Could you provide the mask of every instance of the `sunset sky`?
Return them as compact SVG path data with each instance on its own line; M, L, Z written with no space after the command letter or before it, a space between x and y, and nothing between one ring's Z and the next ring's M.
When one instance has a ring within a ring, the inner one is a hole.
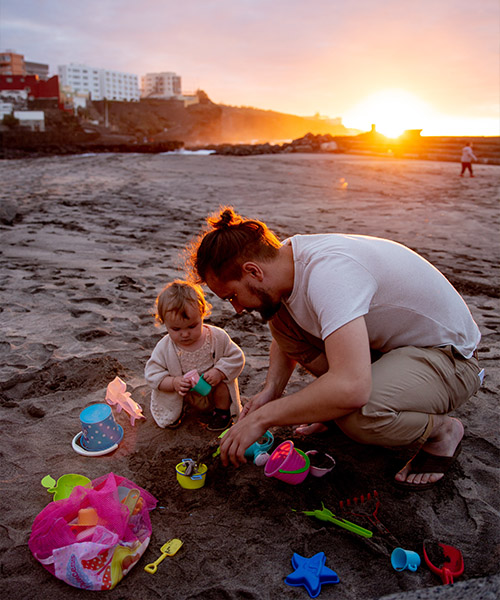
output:
M182 77L183 92L202 88L214 102L238 106L249 106L306 116L317 113L330 117L341 117L345 126L367 130L372 122L385 135L397 135L407 128L423 128L423 135L499 135L500 101L499 34L500 12L498 0L243 0L87 0L80 2L56 0L0 0L0 51L9 49L25 55L26 60L50 64L50 72L55 75L59 64L77 63L142 75L148 72L173 71Z

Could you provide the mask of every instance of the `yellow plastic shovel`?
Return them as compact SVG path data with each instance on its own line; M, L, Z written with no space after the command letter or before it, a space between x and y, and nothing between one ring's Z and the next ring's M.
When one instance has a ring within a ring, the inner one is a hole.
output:
M174 538L165 543L161 548L162 555L154 562L149 564L144 567L144 570L149 573L152 574L156 573L158 565L168 556L172 556L176 554L183 544L183 542L179 539Z

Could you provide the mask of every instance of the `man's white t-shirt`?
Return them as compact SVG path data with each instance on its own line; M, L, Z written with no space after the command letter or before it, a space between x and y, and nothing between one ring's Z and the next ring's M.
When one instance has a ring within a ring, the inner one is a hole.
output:
M366 236L337 234L296 235L283 242L292 245L294 261L294 285L291 295L284 303L295 321L309 333L324 340L333 332L360 316L365 317L371 348L384 352L404 346L433 347L452 345L466 358L470 358L479 343L481 335L465 302L448 280L425 259L403 245L384 239Z

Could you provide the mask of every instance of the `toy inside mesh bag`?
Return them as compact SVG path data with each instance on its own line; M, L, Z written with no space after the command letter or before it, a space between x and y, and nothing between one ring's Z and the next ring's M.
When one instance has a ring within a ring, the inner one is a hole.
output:
M148 512L155 508L157 501L151 494L127 479L111 473L93 481L91 490L80 486L75 487L69 498L53 502L41 511L34 521L28 546L37 560L50 572L58 578L75 587L91 590L103 590L112 589L124 577L140 558L149 544L152 529ZM132 513L127 506L128 497L138 500L131 505Z

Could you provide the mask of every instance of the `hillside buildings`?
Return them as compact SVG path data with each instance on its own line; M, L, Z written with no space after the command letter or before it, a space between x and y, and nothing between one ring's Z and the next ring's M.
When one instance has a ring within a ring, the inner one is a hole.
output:
M36 131L45 131L45 124L44 109L51 108L61 108L58 77L54 76L46 81L40 79L38 75L14 75L0 74L0 122L7 115L12 115L19 123L22 128L30 129Z
M37 62L25 61L25 70L27 75L35 75L39 77L39 79L44 80L44 81L49 79L49 65Z
M88 94L91 100L138 101L140 97L137 75L104 69L91 67L83 64L72 64L58 66L58 73L62 86L69 87L77 94Z
M83 64L70 63L58 66L58 76L64 105L73 104L83 106L86 99L92 100L137 101L141 98L149 98L164 99L177 98L185 102L194 100L189 97L183 98L181 87L181 77L173 72L148 73L141 77L141 89L139 89L139 78L134 74L94 67ZM40 80L45 81L49 79L49 66L41 63L26 61L23 55L9 50L0 53L0 75L17 76L36 76Z
M22 128L38 131L45 131L45 117L43 108L61 108L58 76L48 77L49 65L24 60L24 56L9 50L0 53L0 122L6 115L10 115L17 120Z
M6 51L1 53L0 54L0 75L26 75L24 64L24 56L10 51Z
M175 73L171 72L162 72L158 73L148 73L141 78L141 97L146 98L159 98L168 99L174 97L181 96L181 77Z
M49 65L41 63L32 62L24 60L24 55L18 54L11 51L0 52L0 75L17 75L21 76L28 75L36 75L42 80L47 80L49 77Z
M17 119L21 127L25 129L29 129L32 131L45 131L45 116L44 111L14 111L13 114L14 118Z
M88 94L91 100L139 101L140 97L163 99L182 97L181 82L181 77L172 72L148 73L141 78L141 91L138 85L138 77L132 74L91 67L80 64L70 64L58 66L58 72L62 87L70 89L74 94Z
M94 67L78 63L63 64L58 66L58 74L49 78L49 65L37 62L26 61L24 55L10 50L0 51L0 125L5 115L9 115L16 118L22 128L44 131L43 111L55 108L77 114L80 109L85 110L89 101L138 101L142 98L161 99L176 99L186 106L199 102L198 95L183 95L181 88L181 77L173 72L148 73L141 78L141 89L139 89L139 77L134 74Z

